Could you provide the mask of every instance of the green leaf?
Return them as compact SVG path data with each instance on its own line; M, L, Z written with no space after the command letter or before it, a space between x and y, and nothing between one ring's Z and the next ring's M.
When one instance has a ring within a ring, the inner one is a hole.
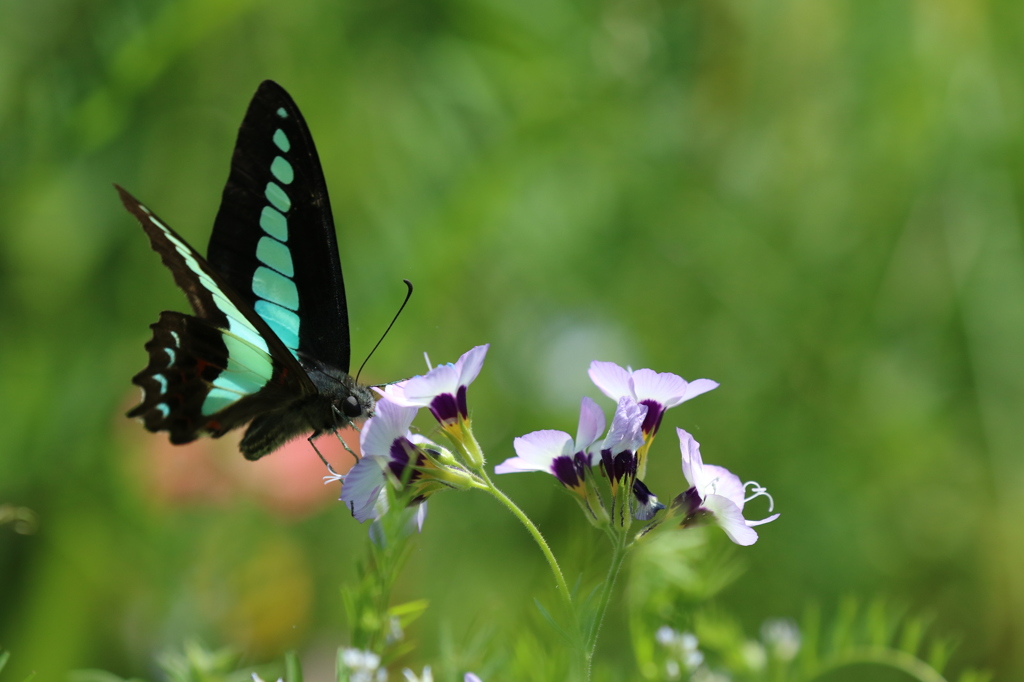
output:
M551 627L571 646L575 646L572 636L562 628L562 627L544 607L539 600L535 598L534 602L538 610Z
M928 628L928 624L923 617L914 617L908 619L905 623L900 636L898 644L899 649L916 656L920 649L926 632Z
M398 619L401 626L404 628L422 616L429 606L429 600L425 599L419 599L394 606L388 609L388 615Z

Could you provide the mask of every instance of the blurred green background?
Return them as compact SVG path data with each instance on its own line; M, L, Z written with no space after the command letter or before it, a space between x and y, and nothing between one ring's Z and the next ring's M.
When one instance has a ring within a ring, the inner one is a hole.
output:
M1002 679L1024 679L1024 250L1021 239L1024 6L1012 0L593 0L398 0L274 3L257 0L4 0L0 10L0 503L32 509L39 522L31 535L0 525L0 647L13 650L11 679L37 668L43 681L84 666L148 676L155 652L195 635L262 661L296 645L312 660L345 640L339 588L364 552L365 532L324 489L307 450L283 471L245 463L229 443L178 452L121 415L137 396L129 378L147 363L143 345L160 310L187 306L109 183L122 183L199 248L205 248L241 118L259 81L272 77L291 91L315 136L331 193L349 296L354 358L364 357L400 302L403 276L418 285L412 303L363 376L385 382L422 371L421 352L446 362L479 342L493 344L483 373L470 392L479 437L493 464L511 455L512 437L541 427L574 431L580 394L599 396L584 374L591 358L718 380L722 388L668 413L646 482L664 500L683 490L673 426L684 426L701 440L704 458L769 486L782 515L743 556L748 572L719 600L753 631L768 616L797 616L809 602L833 607L843 595L886 596L934 615L937 630L963 636L956 661L992 667ZM545 564L515 520L482 494L438 494L396 597L429 597L431 609L415 629L417 666L473 636L532 616L532 597L553 592ZM572 501L538 473L499 480L549 535L560 557L584 547L600 573L603 553ZM629 671L630 652L613 609L598 659ZM280 472L302 469L314 491L282 494Z

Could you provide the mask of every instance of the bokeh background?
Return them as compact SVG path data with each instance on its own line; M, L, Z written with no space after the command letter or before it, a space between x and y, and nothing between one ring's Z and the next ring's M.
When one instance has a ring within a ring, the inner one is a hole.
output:
M33 511L28 535L0 525L0 646L13 650L12 680L35 668L46 681L83 666L149 676L155 653L193 635L264 661L293 646L312 658L345 640L339 588L365 551L365 532L335 500L307 448L248 464L225 441L177 450L122 416L137 394L129 378L147 363L143 345L160 310L187 308L135 221L121 208L110 182L125 185L199 248L207 242L240 120L259 81L271 77L290 89L314 133L330 189L350 299L354 358L364 358L400 302L403 276L418 286L410 306L363 376L385 382L421 371L423 351L443 362L482 342L492 343L485 370L470 392L479 438L494 463L509 456L512 437L541 427L574 430L579 395L599 396L584 375L592 358L719 380L722 388L668 413L647 480L664 500L683 489L672 426L686 426L701 442L705 458L767 485L783 514L743 556L747 573L719 599L752 629L769 616L798 616L809 603L831 609L844 595L881 596L934 615L935 629L961 637L956 662L990 667L1006 680L1024 678L1024 259L1020 205L1024 191L1024 5L1010 0L591 0L399 0L275 3L258 0L5 0L0 6L0 503ZM480 494L437 495L396 596L432 600L407 663L421 665L479 632L531 618L533 594L551 594L545 565L513 518ZM501 481L547 533L560 556L579 551L590 529L552 480L539 474ZM629 671L630 653L614 610L599 657Z

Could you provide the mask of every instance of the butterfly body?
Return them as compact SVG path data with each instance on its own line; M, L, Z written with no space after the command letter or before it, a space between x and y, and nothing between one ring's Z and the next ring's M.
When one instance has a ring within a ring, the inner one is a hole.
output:
M312 431L317 435L335 430L346 425L355 418L367 416L372 413L374 402L371 391L360 385L345 372L333 367L307 368L308 376L318 388L317 393L296 400L280 409L262 414L252 420L239 446L246 458L255 459L271 452L295 437ZM358 406L358 413L354 413L354 406Z
M278 84L265 80L254 96L239 132L229 176L205 258L140 202L118 186L123 204L142 224L153 246L189 300L195 315L163 312L147 345L150 364L132 380L143 389L143 401L129 413L152 431L168 430L172 444L186 443L204 435L218 437L249 422L239 448L249 460L265 456L299 434L331 432L373 413L373 394L348 374L350 351L345 293L329 201L316 150L301 114L289 95Z

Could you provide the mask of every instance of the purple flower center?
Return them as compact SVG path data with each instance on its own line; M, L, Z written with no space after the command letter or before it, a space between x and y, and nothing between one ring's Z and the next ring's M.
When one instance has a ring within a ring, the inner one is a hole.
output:
M418 451L417 447L405 437L399 437L393 441L389 451L390 459L388 466L391 472L398 480L408 482L414 480L419 477L420 472L414 470L408 471L410 463L410 453L417 453L417 459L416 464L421 464L424 457Z
M624 477L631 476L635 476L637 467L637 459L634 453L627 449L613 456L611 450L602 450L601 455L602 465L606 474L614 481L621 481Z
M646 506L652 498L652 495L646 485L639 479L635 479L633 485L633 492L637 500L641 505Z
M449 393L438 394L431 402L429 408L440 424L447 425L456 422L460 416L464 419L468 419L468 411L466 399L467 390L465 386L459 386L456 396Z
M652 435L656 434L660 426L665 411L665 407L657 401L652 399L645 399L638 404L647 406L648 410L642 425L642 430L645 435Z
M634 479L632 490L637 503L637 507L634 511L635 518L642 521L648 521L654 518L657 512L665 508L649 490L645 484L640 479Z
M561 456L554 459L552 463L552 472L563 485L571 488L577 485L579 481L574 464L571 457L566 456Z
M570 456L559 456L553 460L551 468L552 472L563 485L570 488L574 488L581 484L585 479L585 472L589 465L587 457L581 452Z
M445 425L456 422L458 418L458 409L455 396L449 393L445 393L437 396L431 401L429 408L439 423Z
M689 516L696 513L703 501L703 500L695 487L689 487L687 491L680 496L683 500L683 510L687 516Z

